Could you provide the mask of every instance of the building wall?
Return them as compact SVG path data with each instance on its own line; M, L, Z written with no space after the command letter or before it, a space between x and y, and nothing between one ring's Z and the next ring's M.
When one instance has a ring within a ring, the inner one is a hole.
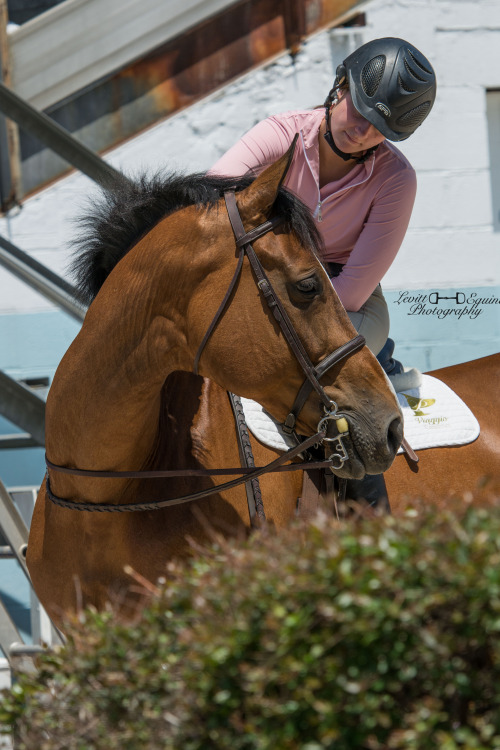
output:
M493 158L500 150L500 128L487 118L487 91L500 88L500 4L492 0L473 2L465 0L383 0L370 4L366 37L371 38L387 35L408 37L431 58L438 77L438 94L433 111L420 130L400 147L417 169L418 193L409 231L395 262L384 280L385 289L389 291L392 328L400 348L422 366L437 366L474 358L500 350L500 233L493 227L492 181L498 183L498 167ZM463 292L464 305L451 300L432 305L428 298L429 290L437 290L444 297ZM411 303L398 295L407 289L415 299L420 293L426 300Z

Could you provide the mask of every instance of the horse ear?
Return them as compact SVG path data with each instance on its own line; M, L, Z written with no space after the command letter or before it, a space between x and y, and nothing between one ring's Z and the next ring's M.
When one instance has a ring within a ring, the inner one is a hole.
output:
M286 176L291 164L294 152L299 135L296 134L290 147L284 155L261 173L249 187L236 196L241 217L247 229L259 224L268 217L277 196L279 190Z

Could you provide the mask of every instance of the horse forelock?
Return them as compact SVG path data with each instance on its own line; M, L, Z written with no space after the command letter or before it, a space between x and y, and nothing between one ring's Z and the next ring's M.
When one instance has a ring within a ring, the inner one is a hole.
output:
M70 270L75 279L77 292L82 300L88 304L94 299L107 277L123 257L160 221L178 210L193 205L210 209L218 203L226 191L232 189L239 191L249 186L254 178L247 176L237 178L203 174L182 175L173 173L139 177L136 181L124 182L114 191L104 191L95 199L91 201L85 213L77 222L81 234L72 242L74 250ZM321 238L308 209L297 197L281 187L274 205L276 213L283 217L285 231L293 232L303 247L309 248L317 255L321 247Z

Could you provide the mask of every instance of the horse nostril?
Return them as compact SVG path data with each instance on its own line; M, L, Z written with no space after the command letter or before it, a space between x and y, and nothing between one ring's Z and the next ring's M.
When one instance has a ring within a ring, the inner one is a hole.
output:
M393 451L394 455L396 454L400 446L404 436L403 422L401 418L399 416L393 420L389 426L388 430L387 441L389 446Z

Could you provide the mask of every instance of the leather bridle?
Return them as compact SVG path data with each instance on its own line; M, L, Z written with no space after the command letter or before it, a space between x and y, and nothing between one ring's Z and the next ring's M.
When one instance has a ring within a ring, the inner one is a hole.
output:
M227 291L195 354L193 372L197 374L201 356L211 336L223 314L241 273L245 254L249 261L258 287L289 345L306 376L283 426L286 431L295 435L296 419L312 391L317 393L324 407L324 414L314 435L301 441L296 435L297 445L266 466L246 468L241 467L210 470L196 469L130 471L99 471L69 468L54 464L46 457L47 472L46 479L47 497L61 507L85 511L119 512L151 510L189 502L229 489L250 481L266 473L318 468L340 469L348 457L340 432L333 438L327 437L328 421L341 420L343 416L338 410L337 404L329 397L320 382L320 378L335 365L363 347L366 341L362 335L358 335L329 354L317 366L313 365L266 273L252 246L252 242L279 226L283 222L283 217L274 217L248 232L244 228L237 206L234 191L228 191L224 196L228 214L239 252L237 266ZM144 503L108 504L90 503L63 499L54 495L50 487L49 470L72 475L101 478L132 478L143 479L182 476L210 476L240 474L238 478L182 497L163 500L153 500ZM340 452L331 454L327 460L283 465L288 461L305 452L314 445L333 441ZM335 465L334 460L339 460L340 465Z
M285 430L293 432L297 418L312 390L315 390L324 406L325 413L334 419L337 412L337 404L327 395L319 379L332 367L365 345L365 340L362 335L358 335L326 357L318 366L314 367L298 336L292 323L252 246L252 242L274 229L282 223L282 217L274 217L248 232L245 231L237 206L235 193L229 190L224 196L229 219L236 239L236 245L239 250L237 267L225 296L214 317L197 351L194 364L194 372L197 373L199 361L206 344L223 313L241 272L244 256L248 258L256 280L257 285L297 360L305 374L306 378L284 423Z

